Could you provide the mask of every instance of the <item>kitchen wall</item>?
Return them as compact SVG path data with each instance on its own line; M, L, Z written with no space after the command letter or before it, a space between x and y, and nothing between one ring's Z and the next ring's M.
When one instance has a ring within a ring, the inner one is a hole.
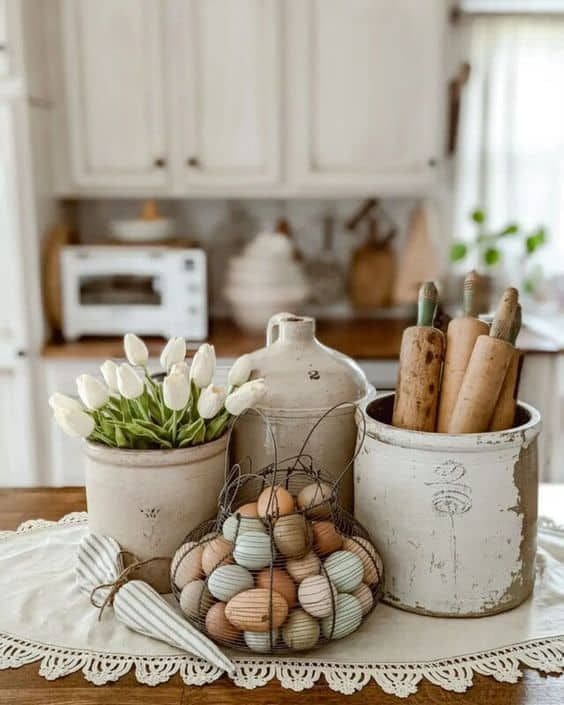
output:
M226 259L235 253L259 231L272 229L278 219L284 218L289 222L295 242L306 260L313 258L319 253L322 246L323 217L330 215L335 219L334 236L335 251L346 277L351 253L367 237L361 226L354 234L345 228L345 223L363 201L359 199L290 199L286 200L270 199L196 199L158 201L163 214L176 219L178 235L187 236L201 244L208 254L210 273L210 309L213 316L224 316L228 311L222 297ZM103 243L107 238L108 224L112 219L134 217L143 203L137 199L82 200L77 203L77 223L81 239L84 243ZM381 206L398 227L394 247L400 261L410 213L417 199L384 199ZM332 315L347 314L347 306L342 305L327 311ZM442 234L434 233L440 241Z

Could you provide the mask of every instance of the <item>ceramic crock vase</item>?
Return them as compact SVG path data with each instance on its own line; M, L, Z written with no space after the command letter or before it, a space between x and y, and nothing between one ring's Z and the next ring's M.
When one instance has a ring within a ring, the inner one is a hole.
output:
M355 463L355 516L373 536L386 566L384 600L395 606L426 615L456 617L486 616L513 608L525 600L533 591L535 572L538 475L537 438L542 426L539 411L522 402L518 403L515 427L497 432L454 434L418 432L390 426L394 396L390 394L372 401L364 410L367 430L364 447Z
M259 409L266 417L274 433L279 460L296 455L302 448L306 436L320 417L336 405L345 402L357 402L368 397L370 389L363 371L353 360L321 344L315 337L315 320L310 317L302 317L287 313L279 313L271 318L267 326L266 347L251 354L253 366L252 378L265 378L267 394ZM330 413L312 435L304 451L313 457L315 465L331 478L336 479L354 454L356 435L354 408L348 407ZM253 468L261 468L273 461L273 448L263 420L253 412L241 418L234 431L232 461L241 461L246 457L251 457ZM352 469L341 482L340 499L344 508L350 512L353 508Z
M217 512L217 499L224 481L227 434L214 441L189 448L166 450L128 450L112 448L94 443L86 443L86 490L89 528L91 532L113 537L123 549L141 560L157 557L171 557L190 531ZM159 591L165 593L170 591L169 571L170 561L161 560L140 568L135 577L146 581Z

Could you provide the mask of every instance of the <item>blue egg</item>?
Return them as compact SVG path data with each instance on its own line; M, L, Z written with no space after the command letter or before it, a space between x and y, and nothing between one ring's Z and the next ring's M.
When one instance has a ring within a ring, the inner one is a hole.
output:
M252 570L261 569L269 565L274 558L274 549L271 539L267 534L256 532L249 532L238 535L233 553L234 560L239 565Z

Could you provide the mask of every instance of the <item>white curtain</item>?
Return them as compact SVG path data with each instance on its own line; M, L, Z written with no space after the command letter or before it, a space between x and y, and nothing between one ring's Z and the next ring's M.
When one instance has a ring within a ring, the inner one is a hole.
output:
M471 66L471 75L463 94L456 169L455 238L469 239L474 231L467 215L478 206L485 208L491 225L501 227L512 221L518 221L527 229L542 224L546 226L550 242L534 255L534 263L541 263L546 274L564 270L564 17L481 17L468 20L469 40L468 60Z

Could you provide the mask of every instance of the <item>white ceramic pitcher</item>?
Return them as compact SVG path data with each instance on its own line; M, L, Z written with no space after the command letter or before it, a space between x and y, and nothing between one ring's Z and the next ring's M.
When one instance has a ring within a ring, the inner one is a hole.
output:
M265 378L267 394L260 408L272 426L277 446L279 459L292 456L300 451L306 436L320 416L336 405L345 402L356 402L367 398L371 389L362 370L352 359L321 344L315 337L315 319L287 313L278 313L268 323L265 348L252 353L253 367L253 378ZM315 465L335 479L355 452L356 426L353 408L343 408L331 413L313 434L304 451L313 457ZM233 460L241 460L249 455L256 471L273 460L273 448L262 419L255 414L249 414L241 419L235 430ZM345 509L351 511L353 507L352 470L344 479L341 485L340 499Z

